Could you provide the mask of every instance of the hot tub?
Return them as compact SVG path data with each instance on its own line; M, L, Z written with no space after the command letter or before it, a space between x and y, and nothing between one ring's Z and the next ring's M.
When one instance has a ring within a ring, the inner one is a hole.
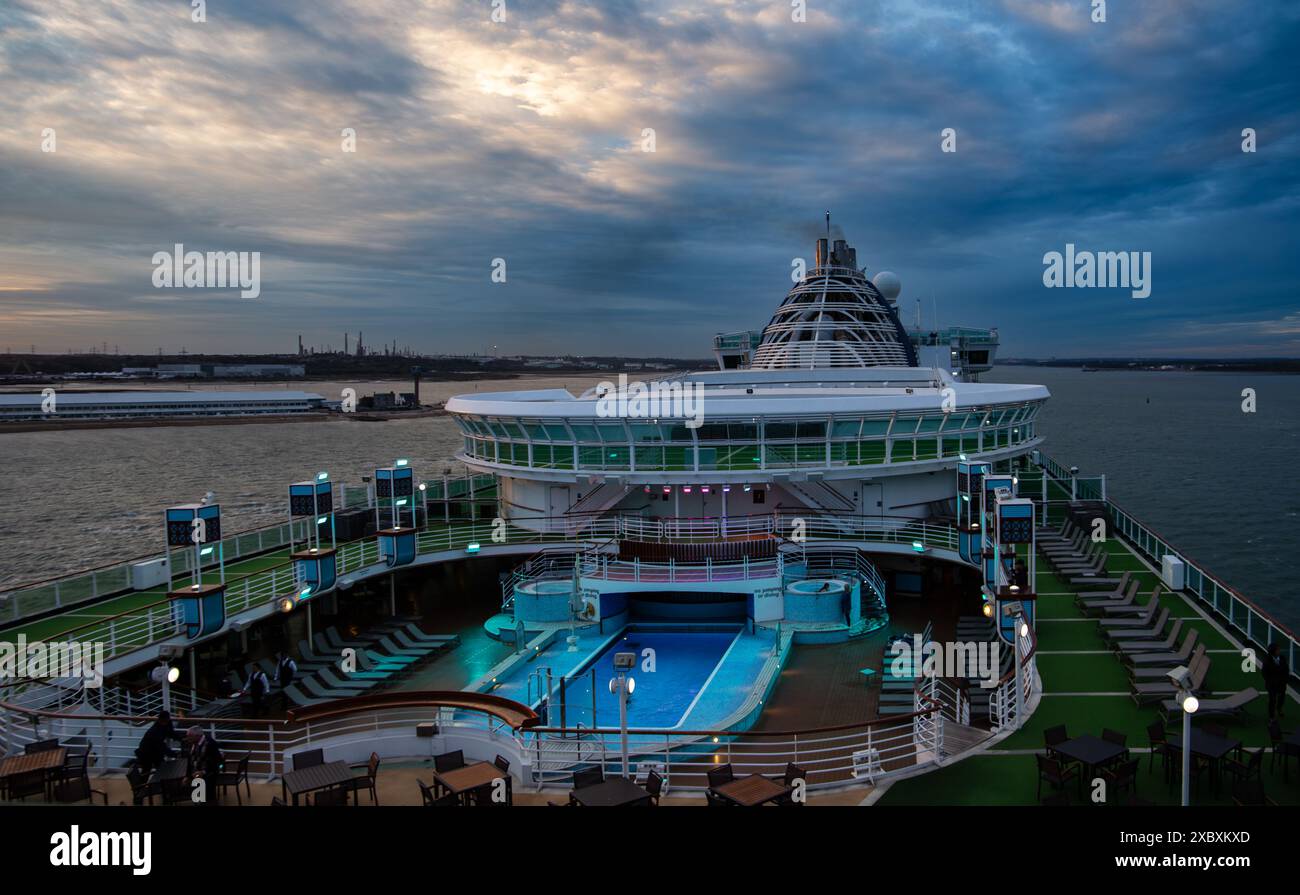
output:
M792 583L786 587L784 595L784 617L787 621L840 624L844 624L849 614L851 597L855 583L842 579L807 579Z
M573 581L549 580L541 580L528 582L515 588L514 597L515 617L526 622L566 622L572 617L570 603L573 587Z

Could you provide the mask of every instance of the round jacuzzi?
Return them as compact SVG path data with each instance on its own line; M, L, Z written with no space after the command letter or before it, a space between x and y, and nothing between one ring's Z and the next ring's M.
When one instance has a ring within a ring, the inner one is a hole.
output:
M573 582L564 580L542 580L528 582L516 587L514 594L515 617L526 622L561 622L569 620L571 616L570 598L573 592Z
M784 597L784 617L791 621L827 623L843 623L848 613L848 606L852 585L844 579L807 579L792 583L786 587Z

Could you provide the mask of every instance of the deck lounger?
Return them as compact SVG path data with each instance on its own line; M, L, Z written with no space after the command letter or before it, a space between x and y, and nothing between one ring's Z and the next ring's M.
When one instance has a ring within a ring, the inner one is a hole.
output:
M1085 590L1075 593L1075 603L1085 605L1092 602L1096 602L1101 604L1123 598L1131 583L1132 571L1126 571L1122 575L1118 586L1104 590Z
M306 695L294 684L284 689L285 696L296 706L302 707L321 704L330 701L327 699L310 697Z
M1144 607L1136 601L1141 583L1134 581L1128 584L1125 592L1120 597L1110 597L1098 600L1087 600L1078 604L1080 610L1086 617L1115 616L1129 609L1140 610Z
M369 641L361 639L355 640L349 640L342 637L335 626L330 626L324 632L328 641L333 645L340 647L360 648L369 646Z
M1105 639L1113 641L1132 641L1145 640L1158 641L1169 617L1169 609L1166 607L1161 609L1160 613L1155 621L1149 628L1117 628L1103 629L1101 633Z
M1152 599L1143 604L1130 607L1117 608L1107 613L1107 617L1103 618L1098 621L1099 630L1149 626L1152 622L1160 605L1158 600Z
M1131 695L1139 706L1163 700L1167 698L1172 699L1176 698L1180 691L1172 682L1143 683L1135 684L1131 686ZM1211 660L1207 657L1203 657L1199 665L1190 666L1192 677L1190 690L1194 693L1199 692L1202 688Z
M1189 664L1174 658L1163 664L1156 664L1131 668L1130 677L1133 682L1158 681L1166 679L1167 672L1181 664ZM1197 646L1192 659L1199 662L1206 652L1204 644Z
M1083 556L1087 548L1087 538L1083 532L1079 532L1074 538L1069 541L1054 544L1040 545L1040 550L1045 554L1051 557Z
M1142 603L1134 602L1124 605L1120 605L1118 600L1116 605L1103 607L1097 611L1104 620L1100 623L1110 628L1116 625L1108 625L1106 621L1114 621L1123 623L1133 619L1127 617L1148 617L1153 615L1152 607L1160 605L1158 597L1152 597ZM1138 582L1134 582L1130 586L1130 590L1139 587Z
M1177 640L1183 626L1183 618L1174 618L1163 641L1138 641L1118 640L1110 645L1116 651L1122 660L1131 662L1132 657L1140 654L1161 653L1174 653ZM1184 658L1190 657L1190 646L1187 654Z
M453 645L452 639L432 640L421 642L413 641L403 630L397 630L390 635L396 643L407 648L427 648L434 652L440 652Z
M1245 713L1247 705L1259 697L1260 693L1254 687L1250 687L1226 697L1215 699L1198 699L1199 705L1196 715L1214 715L1236 717ZM1175 699L1162 701L1162 708L1166 719L1182 714L1182 705Z
M1124 655L1121 657L1131 665L1138 666L1164 663L1171 655L1179 660L1176 664L1187 664L1190 660L1193 649L1197 641L1199 632L1194 628L1189 630L1180 648L1175 652L1145 650ZM1134 646L1140 645L1135 641Z
M1102 542L1091 542L1083 551L1054 555L1048 555L1049 562L1058 568L1085 567L1093 567L1105 561L1105 555Z
M377 652L372 646L356 650L357 657L367 655L373 658L377 662L383 664L390 664L394 666L408 664L419 657L397 656L390 656L381 652ZM319 632L314 638L323 654L333 652L336 658L332 661L337 662L341 656L343 648L329 648L328 641ZM359 665L365 670L383 670L369 667L363 662L359 661Z
M373 687L377 681L372 678L354 678L349 675L340 676L329 669L323 669L316 675L322 684L333 689L349 689L364 690Z
M345 699L359 695L357 690L352 688L342 690L330 689L321 684L315 677L302 678L303 688L313 696L325 700Z
M412 648L404 648L397 645L388 635L380 638L377 649L383 649L394 655L410 655L423 657L437 650L437 647L427 646L423 646Z

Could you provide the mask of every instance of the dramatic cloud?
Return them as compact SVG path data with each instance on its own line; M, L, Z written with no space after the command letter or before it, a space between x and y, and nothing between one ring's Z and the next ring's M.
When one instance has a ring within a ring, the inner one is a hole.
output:
M297 342L340 345L344 329L425 350L705 355L713 331L760 327L789 285L790 258L808 255L826 207L872 271L888 267L902 276L905 319L999 326L1005 355L1124 354L1300 354L1294 252L1300 148L1295 53L1300 15L1293 3L1166 0L1108 3L1107 23L1093 23L1088 0L808 1L807 22L793 22L788 2L506 1L506 21L494 22L489 0L220 0L195 24L188 0L16 0L0 10L0 349L60 351L108 342L125 350L292 351ZM261 251L262 296L241 300L236 291L153 289L151 256L178 243L199 251ZM1045 289L1042 256L1072 243L1091 251L1152 251L1153 295L1133 300L1127 290ZM508 282L490 283L492 259L506 259ZM957 153L940 152L943 129L956 129ZM1256 129L1258 152L1242 153L1242 129ZM343 152L344 129L356 131L356 152ZM57 151L41 151L52 128Z

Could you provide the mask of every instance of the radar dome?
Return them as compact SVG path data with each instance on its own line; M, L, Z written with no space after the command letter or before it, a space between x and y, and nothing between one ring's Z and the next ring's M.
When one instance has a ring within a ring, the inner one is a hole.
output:
M898 276L890 271L881 271L872 279L872 283L883 297L890 301L894 301L901 292L901 282Z

